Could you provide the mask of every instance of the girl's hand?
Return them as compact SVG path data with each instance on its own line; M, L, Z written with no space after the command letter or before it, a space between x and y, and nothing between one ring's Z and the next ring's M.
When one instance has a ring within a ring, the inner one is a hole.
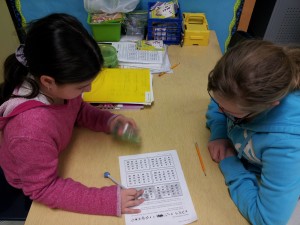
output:
M230 147L226 149L224 158L231 157L232 156L236 156L236 151L231 147Z
M109 124L110 132L111 133L113 132L115 127L116 127L117 124L121 124L120 131L124 129L125 125L128 124L135 129L137 129L137 126L134 120L130 118L126 117L122 115L119 115L117 116L111 120Z
M142 198L138 199L143 193L144 192L143 190L139 190L139 191L133 188L129 188L131 189L121 189L121 210L122 214L132 214L139 213L142 211L139 209L134 209L131 207L137 206L144 202L145 200Z
M218 139L208 143L208 149L210 153L211 157L214 161L218 163L225 158L235 155L234 148L231 143L230 140L226 139Z

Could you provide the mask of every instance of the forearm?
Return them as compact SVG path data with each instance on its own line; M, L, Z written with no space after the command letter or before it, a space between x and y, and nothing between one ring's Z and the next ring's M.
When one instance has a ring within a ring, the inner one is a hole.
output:
M9 179L13 182L18 182L17 186L23 190L26 195L30 196L30 198L48 206L52 208L58 208L70 211L91 214L112 215L119 216L121 211L120 206L120 191L117 186L113 186L101 188L88 187L69 178L67 179L63 179L58 176L58 151L53 144L46 143L45 141L39 141L27 139L16 139L15 141L11 141L11 145L15 147L11 151L15 165L10 165L10 167L17 174Z
M287 195L291 195L291 192L280 190L276 187L267 187L264 185L259 185L256 177L254 173L252 173L245 169L243 165L237 157L231 157L221 160L220 167L225 178L226 185L228 186L230 193L232 199L244 217L254 225L260 225L271 224L282 225L287 223L294 206L292 202L287 199L292 199L292 197L286 198L283 196Z
M119 216L121 215L120 198L120 188L117 186L103 187L101 188L87 187L82 184L71 179L64 179L58 178L48 186L43 187L40 189L35 190L30 193L26 193L34 200L46 205L51 208L57 208L65 210L79 213L100 215Z
M211 102L208 107L208 109L206 115L206 120L207 118L206 124L207 128L209 128L211 132L210 141L218 139L224 139L228 138L227 135L227 123L226 118L223 114L219 112L218 107L214 102Z
M94 131L100 131L108 133L110 132L109 126L109 122L112 118L116 116L116 115L108 111L102 110L99 109L87 103L83 102L82 103L81 108L78 114L77 119L77 125L80 126L85 127Z

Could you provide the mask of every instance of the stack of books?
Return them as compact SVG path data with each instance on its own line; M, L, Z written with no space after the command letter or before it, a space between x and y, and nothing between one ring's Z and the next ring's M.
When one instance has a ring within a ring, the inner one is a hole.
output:
M110 68L106 68L100 72L96 78L92 83L92 87L90 92L83 93L83 100L92 104L96 105L100 108L109 109L140 109L147 105L148 106L152 104L154 100L154 97L152 85L152 76L149 69L132 69Z

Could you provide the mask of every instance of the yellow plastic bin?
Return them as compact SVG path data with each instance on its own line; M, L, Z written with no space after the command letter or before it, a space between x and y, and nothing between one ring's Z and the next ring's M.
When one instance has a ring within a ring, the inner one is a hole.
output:
M110 21L98 23L91 23L91 16L89 13L88 16L87 23L90 25L94 39L98 42L116 42L120 40L121 36L121 25L122 21Z
M183 13L184 23L184 32L183 45L187 46L194 45L208 46L209 40L210 30L208 29L208 25L206 17L204 13Z

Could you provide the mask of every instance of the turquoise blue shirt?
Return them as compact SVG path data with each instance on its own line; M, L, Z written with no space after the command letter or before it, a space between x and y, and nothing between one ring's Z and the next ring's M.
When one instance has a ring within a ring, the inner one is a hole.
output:
M242 214L251 224L258 225L268 224L269 225L282 225L287 223L295 208L300 195L300 90L290 94L281 101L279 105L257 116L250 121L239 125L235 125L222 114L219 112L218 107L213 101L209 104L207 114L207 126L211 132L210 140L223 138L227 138L231 140L237 152L237 156L229 157L221 161L219 165L223 174L233 200Z

